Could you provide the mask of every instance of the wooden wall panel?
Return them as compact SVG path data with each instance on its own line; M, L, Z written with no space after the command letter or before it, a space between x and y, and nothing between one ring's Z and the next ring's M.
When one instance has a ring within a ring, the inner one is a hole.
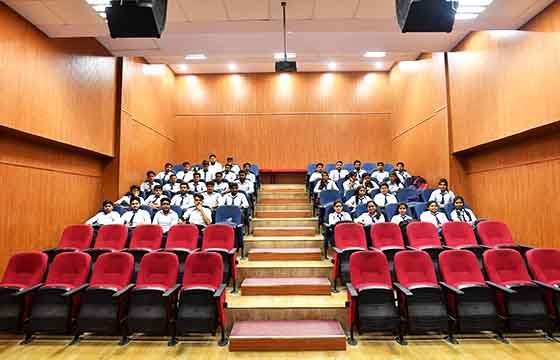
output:
M113 155L115 116L115 86L116 60L94 39L89 38L71 39L50 39L28 22L16 14L5 5L0 2L0 85L0 124L18 130L107 155Z
M560 32L560 2L555 0L552 4L545 9L538 15L532 19L520 29L525 31L548 32Z

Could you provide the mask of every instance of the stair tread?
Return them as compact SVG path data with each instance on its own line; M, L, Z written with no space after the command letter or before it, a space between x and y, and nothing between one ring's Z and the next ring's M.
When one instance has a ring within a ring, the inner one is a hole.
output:
M294 222L301 221L307 221L312 220L316 221L319 219L316 217L311 217L291 218L273 218L259 217L255 217L251 219L257 222L260 221L290 221Z
M249 249L249 254L253 254L257 253L259 254L266 253L289 254L313 253L320 253L321 255L322 251L320 248L255 248L250 250Z
M278 227L268 227L256 226L252 229L257 230L300 230L315 229L315 227L309 226L298 226L288 227L284 226Z
M244 237L244 241L310 241L323 241L323 235L319 234L315 234L317 235L301 236L260 236L248 235Z
M322 277L309 277L295 278L246 278L243 282L241 286L282 286L305 285L321 285L330 286L330 282L328 278Z
M331 293L331 295L253 295L245 296L238 294L228 294L228 308L233 309L315 309L319 308L324 309L344 309L347 298L347 293L342 291L338 293Z
M234 324L230 337L233 338L239 337L250 338L262 338L273 337L296 338L321 337L345 337L345 334L339 322L334 320L301 320L291 321L269 320L252 320L248 321L239 321Z
M238 265L238 269L247 268L328 268L333 267L332 261L328 260L317 260L295 261L253 261L241 260Z

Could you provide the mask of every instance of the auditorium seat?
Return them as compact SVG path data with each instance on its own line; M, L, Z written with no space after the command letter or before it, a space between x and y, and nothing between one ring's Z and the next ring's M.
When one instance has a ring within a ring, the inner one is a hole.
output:
M128 230L126 226L122 224L108 224L101 227L98 231L94 246L95 247L84 250L92 257L92 265L101 254L116 251L120 251L126 247L128 235Z
M350 332L349 344L353 345L357 343L354 337L354 328L358 328L358 333L391 331L399 335L397 339L398 343L405 344L401 328L399 312L396 306L392 283L387 259L383 253L375 251L362 251L354 253L350 256L350 276L351 282L347 284L348 301L347 305L348 311L347 319Z
M141 259L148 253L161 249L163 232L161 225L151 224L142 224L137 226L132 233L132 236L129 248L122 250L133 255L135 262L133 277L134 282L138 272Z
M556 249L533 249L526 252L526 257L529 269L534 278L534 282L543 288L545 293L545 298L549 314L555 319L558 325L560 318L560 250Z
M414 250L419 250L427 252L431 257L435 267L436 272L439 276L438 267L438 256L444 249L439 238L436 226L431 223L425 222L413 222L408 225L406 229L408 242L409 246L408 247Z
M185 259L192 253L198 251L199 228L193 224L177 224L172 226L171 226L167 234L164 251L173 253L178 256L179 264L179 269L178 282L181 283L183 278Z
M448 332L447 340L452 343L456 343L452 333L444 303L443 294L437 280L433 264L428 254L422 251L407 250L396 253L394 261L396 280L394 284L397 291L398 303L401 316L406 320L408 333Z
M105 335L120 335L126 312L127 297L134 284L130 284L134 267L134 259L131 254L122 252L113 252L100 255L91 276L89 285L82 295L81 306L77 317L75 334L73 343L78 343L82 333L95 333Z
M13 255L10 259L4 273L0 286L0 331L9 332L18 332L22 330L23 321L28 317L30 303L34 293L42 284L47 269L48 257L45 253L39 252L23 252Z
M80 305L80 293L88 286L86 282L90 271L91 258L87 253L77 251L62 253L56 256L51 265L44 285L37 290L32 299L28 324L26 328L26 337L24 343L28 343L32 341L33 334L38 333L60 334L70 332Z
M234 246L234 229L231 225L219 224L212 224L207 226L204 232L201 250L208 252L215 252L221 255L223 263L223 277L222 282L228 284L231 279L233 283L233 292L236 292L237 268L237 258L236 249Z
M244 245L243 241L244 229L244 223L242 217L242 212L240 208L236 206L219 206L215 212L215 224L229 224L235 228L235 247L241 251L241 257L245 256L244 255Z
M454 332L467 333L490 331L497 333L496 339L506 342L501 332L500 319L497 313L494 301L494 291L486 283L475 254L466 250L446 250L439 255L440 269L443 281L441 285L446 295L448 312L454 320L455 327Z
M170 342L173 346L177 341L176 336L182 336L192 333L210 333L214 336L218 327L221 327L221 338L219 342L219 346L224 346L228 343L225 334L227 323L225 311L226 307L226 285L222 283L223 271L223 262L220 254L208 252L198 252L189 256L185 264L185 272L176 313L175 331Z
M350 267L349 269L350 256L357 251L364 251L368 249L364 228L362 225L354 223L338 223L334 228L334 238L335 246L333 247L334 253L333 261L334 265L332 274L333 288L336 292L337 279L340 277L341 284L345 284L350 282Z
M476 236L471 225L465 222L449 222L442 225L442 236L446 246L446 248L467 250L473 252L477 257L479 263L479 267L483 270L482 255L488 248L487 246L479 245L476 239Z
M508 227L505 223L498 221L482 221L477 224L476 229L480 243L491 248L510 248L518 251L523 255L532 248L527 246L517 244L513 239L510 231Z
M399 202L402 203L406 203L419 200L419 196L417 191L413 189L405 189L407 188L399 190L396 195Z
M392 277L394 279L394 257L396 253L406 249L404 243L401 230L398 224L391 223L379 223L371 226L370 230L373 248L384 253L387 259Z
M530 277L521 254L517 251L510 249L490 249L485 252L483 256L485 269L489 280L488 284L496 289L496 303L499 315L506 319L508 330L525 332L533 330L543 330L549 335L552 327L544 298L544 290L533 282Z
M410 208L412 213L412 217L417 220L419 220L421 215L427 208L427 202L413 202L408 204L409 208Z
M142 257L135 287L131 290L128 311L128 316L121 343L122 345L129 343L129 334L140 333L151 335L172 335L171 328L171 322L174 318L174 308L180 284L176 284L179 265L177 256L169 252L151 252Z
M43 252L47 254L49 258L49 263L53 261L54 257L59 254L64 252L79 251L84 250L90 247L92 242L94 233L92 225L79 224L67 226L62 234L57 247L43 250Z

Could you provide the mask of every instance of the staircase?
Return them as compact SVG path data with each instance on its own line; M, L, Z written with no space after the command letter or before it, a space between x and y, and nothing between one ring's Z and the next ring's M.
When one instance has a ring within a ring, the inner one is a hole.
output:
M231 335L230 351L295 350L345 350L345 338L342 326L346 324L345 293L331 293L330 277L333 265L330 260L322 259L323 236L319 234L316 217L312 216L312 206L304 185L266 185L262 186L252 224L253 234L245 237L245 247L248 251L247 258L238 264L238 278L241 285L239 294L228 295L228 318L234 325ZM294 327L302 330L286 336Z

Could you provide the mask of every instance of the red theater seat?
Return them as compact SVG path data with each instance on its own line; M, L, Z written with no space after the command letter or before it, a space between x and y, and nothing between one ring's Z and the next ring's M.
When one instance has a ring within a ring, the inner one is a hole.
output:
M65 228L62 234L57 247L43 250L49 257L49 264L53 260L55 256L63 252L82 251L90 247L93 239L93 229L92 225L79 224L75 225L71 225Z
M340 223L335 226L334 231L334 238L336 246L332 249L335 251L333 260L334 264L332 278L335 291L336 289L336 282L339 277L342 284L350 283L350 268L349 264L351 255L358 251L367 251L367 242L363 225L352 223Z
M237 270L237 250L234 246L235 240L235 234L234 229L231 225L223 224L211 224L206 227L203 234L202 251L211 252L216 252L222 256L223 264L223 283L228 284L231 279L233 283L233 291L235 292L236 288Z
M560 250L556 249L532 249L527 252L526 255L528 266L535 280L533 281L544 289L549 314L558 321L560 312Z
M122 224L108 224L101 227L98 232L95 242L94 247L84 251L92 257L92 262L95 262L96 260L101 254L111 252L123 250L125 248L128 236L128 230L126 226Z

